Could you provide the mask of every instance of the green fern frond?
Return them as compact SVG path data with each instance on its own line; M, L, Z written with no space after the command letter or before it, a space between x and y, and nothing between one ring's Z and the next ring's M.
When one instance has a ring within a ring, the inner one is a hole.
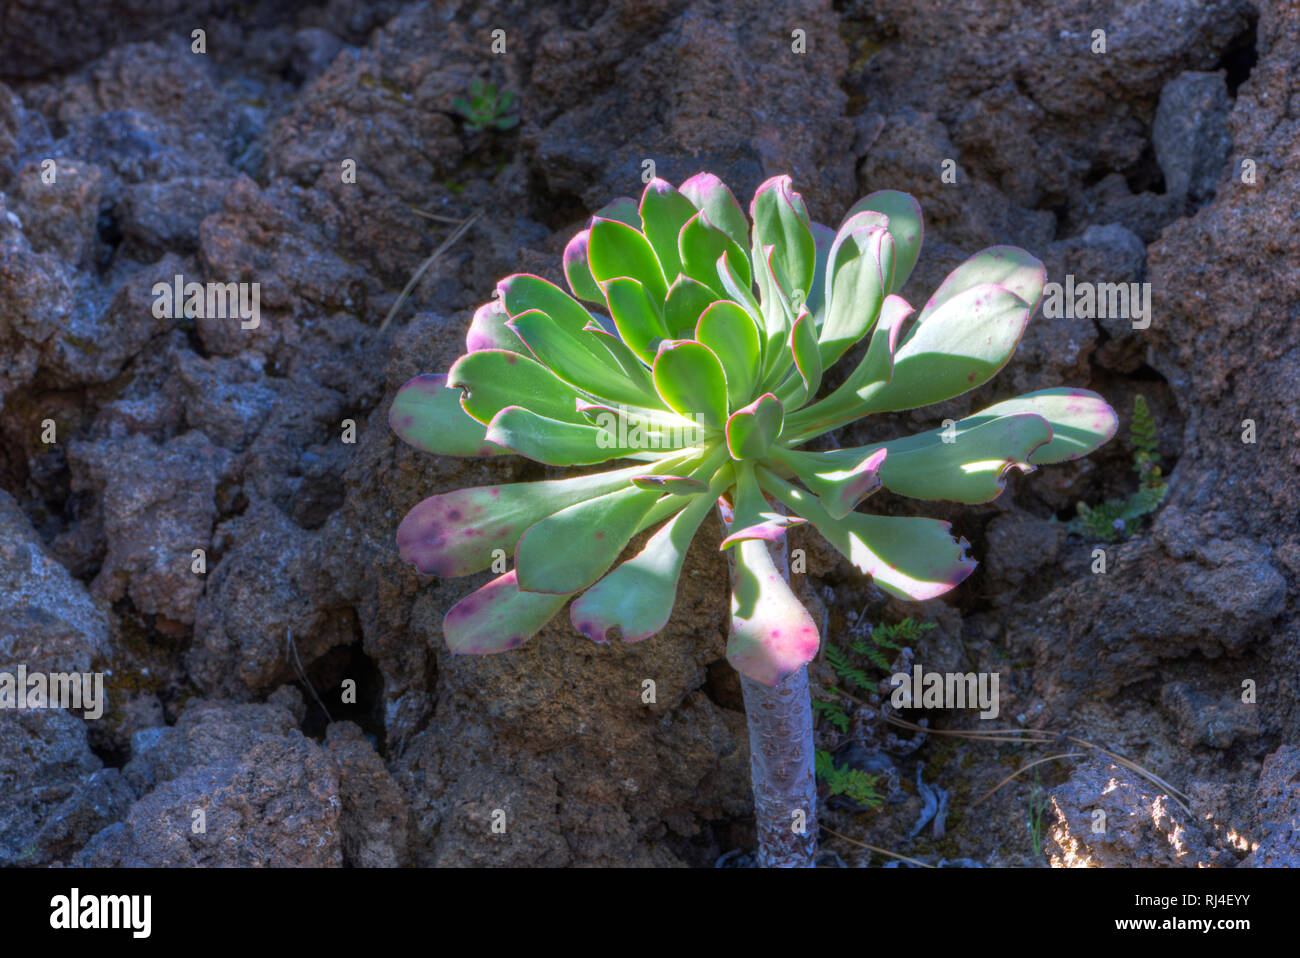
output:
M1125 539L1137 529L1142 518L1152 513L1159 507L1168 491L1159 463L1161 458L1157 451L1157 426L1144 397L1140 394L1135 397L1129 438L1134 449L1134 470L1140 477L1139 489L1132 495L1123 500L1107 500L1093 507L1079 501L1076 508L1077 516L1068 523L1069 531L1092 539L1113 542Z
M817 778L826 785L832 795L843 795L861 806L872 808L879 807L883 797L874 788L878 778L857 769L837 767L830 752L818 749L815 756L815 765Z
M821 699L815 697L812 701L812 707L816 716L824 718L842 733L847 733L850 722L849 716L838 700L838 693L836 689L832 688L827 691L836 697Z
M1149 409L1144 396L1140 395L1135 396L1133 415L1130 431L1131 442L1136 452L1145 453L1158 461L1157 446L1157 428L1154 418Z
M875 684L865 672L854 665L846 652L838 647L828 644L826 650L826 659L836 673L843 679L863 691L873 691Z

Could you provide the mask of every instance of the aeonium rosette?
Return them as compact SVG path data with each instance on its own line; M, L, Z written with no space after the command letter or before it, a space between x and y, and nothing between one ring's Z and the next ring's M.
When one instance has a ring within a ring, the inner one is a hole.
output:
M456 604L444 618L443 635L454 652L499 652L521 646L570 601L574 628L600 643L616 630L626 642L647 639L668 624L687 548L715 502L725 507L729 523L721 548L735 550L727 658L744 676L774 685L815 656L819 640L816 625L775 565L768 545L793 524L809 523L879 588L902 599L925 600L951 590L976 567L946 522L923 517L872 515L857 508L878 487L916 499L984 503L1001 493L1007 472L1078 458L1106 443L1118 426L1114 411L1092 391L1054 387L1000 402L947 426L880 444L813 452L808 441L866 415L911 409L950 399L986 383L1010 358L1043 293L1043 263L1016 247L982 250L954 270L918 313L898 294L917 260L923 237L921 210L909 194L881 190L856 203L836 231L813 222L786 175L760 185L746 214L719 178L702 172L677 187L652 179L639 202L624 198L602 209L566 247L563 264L570 293L535 275L510 275L472 319L464 354L445 375L416 376L397 393L389 421L401 438L421 450L460 457L514 453L551 466L586 466L617 461L617 467L561 479L461 489L416 504L397 529L400 554L426 575L463 576L489 569L495 557L513 550L514 566ZM861 342L855 365L834 390L821 391L824 373ZM640 551L619 561L637 533L654 529Z

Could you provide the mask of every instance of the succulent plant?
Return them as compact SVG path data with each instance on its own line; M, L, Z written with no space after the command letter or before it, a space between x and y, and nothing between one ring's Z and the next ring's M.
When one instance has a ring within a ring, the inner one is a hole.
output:
M495 84L476 78L471 81L468 100L459 96L453 100L453 108L466 121L465 129L471 132L477 132L487 129L507 130L519 123L518 115L507 115L515 100L515 93L509 90L499 94Z
M402 440L429 452L466 457L514 453L557 468L623 461L617 468L546 481L464 489L433 496L413 507L396 532L400 553L422 573L448 577L479 573L513 550L514 565L447 611L442 634L453 652L491 653L520 647L568 603L574 628L596 642L647 640L668 624L687 548L716 502L728 530L721 547L732 552L731 628L726 657L748 681L773 688L799 673L819 648L818 627L790 586L771 549L791 525L809 523L884 592L904 599L929 600L960 584L976 566L946 521L857 511L878 487L915 499L984 503L1001 493L1007 473L1084 456L1114 435L1117 418L1100 396L1080 389L1053 388L1002 401L953 423L889 442L820 451L806 448L816 438L869 414L913 409L949 399L983 385L1008 361L1042 295L1045 267L1021 249L1003 246L979 252L953 271L918 313L898 294L917 261L924 232L919 204L904 192L877 191L855 204L836 231L813 222L788 176L773 177L758 187L747 215L717 177L702 172L675 188L659 178L649 182L639 202L621 198L603 209L568 243L562 262L570 293L535 275L510 275L472 319L463 354L444 375L418 376L399 390L389 421ZM620 556L638 532L654 530L641 549L619 565ZM849 367L833 389L822 389L827 372L843 359Z

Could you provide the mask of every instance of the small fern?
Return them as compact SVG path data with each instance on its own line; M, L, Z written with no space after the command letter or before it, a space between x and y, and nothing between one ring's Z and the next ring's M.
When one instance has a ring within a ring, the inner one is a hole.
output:
M1130 430L1130 442L1134 450L1133 472L1138 473L1140 485L1134 494L1123 500L1107 500L1096 506L1078 503L1076 517L1067 525L1070 532L1109 542L1119 541L1135 531L1143 517L1155 511L1162 502L1168 490L1159 464L1162 459L1157 451L1157 427L1144 396L1136 395Z
M869 692L874 689L875 684L865 671L853 665L846 651L836 646L828 644L826 650L826 659L836 673L846 682L862 691ZM854 651L858 651L857 646L864 643L856 642L849 647Z
M1131 442L1136 452L1145 454L1154 461L1159 461L1159 456L1157 450L1157 427L1153 416L1150 411L1144 396L1139 394L1135 397L1132 423L1130 427L1130 434Z
M867 638L854 639L846 649L827 643L825 650L826 661L839 678L847 685L861 692L870 693L877 691L878 683L859 662L855 662L852 656L859 656L873 667L887 674L892 670L892 663L882 649L900 650L904 643L913 643L924 633L935 627L933 622L921 622L908 618L893 625L880 625L871 630ZM851 718L841 703L841 697L853 698L852 694L832 686L824 689L813 700L812 705L815 715L825 719L842 733L848 732Z
M824 691L831 697L827 698L813 698L812 707L816 716L824 718L834 726L842 733L846 733L849 729L850 719L848 714L840 703L839 699L840 693L838 689L832 687Z
M880 805L883 797L874 789L879 777L869 775L858 769L837 767L830 752L818 749L815 756L815 765L817 778L828 787L831 795L841 795L866 808L874 808Z

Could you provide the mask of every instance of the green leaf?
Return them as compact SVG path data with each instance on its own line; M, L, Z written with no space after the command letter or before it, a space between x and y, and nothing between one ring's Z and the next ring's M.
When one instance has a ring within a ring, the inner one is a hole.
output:
M656 177L647 184L641 201L640 214L643 224L643 230L653 249L661 266L664 277L671 282L683 271L678 245L679 234L689 219L698 214L695 206L669 183Z
M762 383L771 382L773 377L779 374L788 358L785 348L796 317L795 308L775 277L773 264L774 248L770 246L755 250L754 263L761 307L762 324L764 336Z
M679 414L714 429L723 429L727 418L727 386L723 367L716 354L705 346L695 342L679 340L664 342L653 364L654 384L665 404Z
M522 592L518 588L516 572L512 570L497 578L460 601L447 612L443 621L443 635L451 651L455 653L483 654L513 650L519 647L544 627L564 605L569 596Z
M695 207L706 215L707 221L723 232L742 250L749 247L749 224L741 207L728 187L717 177L708 173L699 173L682 183L680 191Z
M470 417L461 406L461 390L446 386L447 375L419 375L410 380L399 390L390 407L388 419L390 426L402 440L422 451L455 456L489 456L503 454L503 449L486 441L484 425Z
M721 298L725 292L718 270L718 260L724 254L728 256L728 262L736 272L738 280L743 286L750 283L749 264L741 248L725 233L710 223L704 213L700 211L682 227L678 239L681 267L684 274L706 286L717 294L716 298Z
M595 405L584 405L579 407L588 422L602 430L604 435L598 438L598 445L622 451L625 455L645 458L642 454L690 447L699 444L707 437L707 433L697 424L672 413L662 413L621 405L617 408Z
M802 518L769 511L765 511L758 514L759 521L743 528L731 527L736 530L731 532L720 542L720 550L724 551L741 542L752 540L762 540L768 542L776 542L784 537L788 528L807 523Z
M919 203L909 194L892 190L884 190L870 194L852 207L847 215L846 220L861 212L868 211L880 213L888 217L890 234L893 240L895 252L895 263L892 283L887 292L896 293L902 289L910 275L919 257L924 235L923 217Z
M446 577L464 576L487 569L493 562L495 549L511 550L527 528L565 506L627 486L632 477L646 472L645 464L636 464L623 469L567 479L466 488L425 498L407 513L398 527L396 539L401 557L423 573Z
M767 393L731 415L726 424L726 441L731 457L736 460L755 460L763 458L772 444L780 434L784 421L784 408L774 395Z
M822 358L817 340L817 332L812 315L805 309L799 316L791 330L789 347L794 363L796 373L778 393L778 398L788 407L798 408L819 390L823 374Z
M583 230L574 236L566 246L563 256L563 267L567 281L575 296L584 301L595 303L603 302L604 298L602 292L592 276L588 261L588 247L590 236L590 230Z
M648 239L637 230L621 222L597 217L593 221L589 238L588 261L593 276L599 284L621 277L630 277L640 282L649 296L657 302L663 302L667 291L667 283L657 257Z
M578 401L578 409L585 421L611 430L639 426L644 430L661 432L686 431L694 437L688 444L695 445L708 436L696 423L667 410L631 406L624 404L614 407L606 404ZM609 425L615 421L610 416L617 417L625 426Z
M644 475L635 477L631 481L632 485L648 491L656 490L664 495L691 496L703 493L708 490L708 484L695 478L667 475Z
M520 587L526 591L570 594L581 591L595 582L612 566L635 533L641 520L661 496L657 491L646 491L630 487L571 505L538 522L523 534L516 549L516 564Z
M639 204L637 200L630 197L620 197L603 207L594 214L593 219L598 218L617 221L631 227L635 230L641 230L642 224L639 213Z
M646 363L653 362L658 343L667 337L667 330L659 308L662 301L656 302L649 297L641 283L634 279L624 277L606 281L603 285L610 312L621 339L639 359Z
M868 401L889 382L893 374L893 364L901 327L913 309L900 297L891 295L885 299L867 349L860 363L840 387L823 400L799 410L787 417L786 439L792 442L803 442L846 422L861 418L868 410Z
M893 241L888 231L877 227L861 229L847 236L839 250L832 278L832 289L819 338L822 365L827 369L874 327L886 294L894 256Z
M659 401L651 386L649 374L638 364L644 375L639 376L619 363L601 339L601 334L584 329L572 334L557 324L547 314L534 310L515 316L509 325L537 358L561 379L579 389L610 400L638 405L657 406Z
M888 232L889 222L888 217L883 214L872 211L861 211L847 218L835 234L828 252L827 263L824 279L824 293L829 301L833 291L833 280L837 272L848 262L859 254L860 242L851 242L855 234L880 230Z
M829 515L836 519L842 518L854 510L861 502L881 485L881 468L886 459L887 449L881 448L846 449L831 452L811 453L778 447L773 450L772 457L792 470L819 499Z
M814 524L820 533L860 571L871 576L879 588L899 598L922 601L934 598L952 589L974 570L976 563L965 555L966 540L955 541L950 534L950 524L939 520L917 517L876 516L853 512L839 519L832 517L814 496L781 480L765 470L759 470L762 486L796 514Z
M729 254L725 253L718 259L716 270L725 293L732 300L742 305L751 316L758 327L765 329L762 310L759 302L753 295L751 282L743 282L736 270L732 268ZM749 263L742 252L736 252L739 259L743 264L746 275L749 275Z
M701 316L694 332L694 339L711 350L721 362L725 375L729 408L737 409L749 401L758 383L761 343L759 332L751 316L738 304L728 300L712 303Z
M700 317L708 307L718 300L718 294L703 284L682 274L670 285L664 308L664 323L670 338L686 338L693 335Z
M1008 290L1029 305L1031 315L1041 298L1045 280L1045 268L1039 260L1023 250L1012 246L998 246L986 249L972 256L950 273L923 308L909 337L916 335L929 319L954 298L979 286L994 284Z
M897 411L938 403L970 391L991 379L1010 359L1030 318L1030 305L1006 288L986 283L961 292L947 300L910 334L894 357L892 380L867 403L867 412Z
M614 321L600 317L585 330L592 336L588 342L604 364L609 365L632 383L636 393L642 396L642 406L648 398L656 406L660 405L653 389L653 384L648 367L628 346L619 336Z
M1029 472L1032 452L1052 439L1052 429L1043 417L1029 412L973 423L967 418L948 427L876 446L831 451L820 455L827 461L844 464L859 460L876 450L889 453L880 471L880 479L892 492L918 499L955 501L973 505L990 501L1002 492L1008 471L1015 466Z
M552 419L581 424L586 422L575 407L580 395L572 386L558 378L548 369L527 356L506 350L489 349L471 353L460 358L449 370L447 385L468 391L460 400L466 412L485 426L501 409L515 405L522 405Z
M514 332L506 326L510 318L503 302L498 298L494 298L476 311L466 335L466 352L471 353L482 350L499 349L519 353L525 352L526 347Z
M853 665L846 652L832 645L828 645L826 649L826 659L838 676L849 684L869 693L876 692L876 683L872 681L865 671ZM854 648L864 647L864 654L870 654L870 647L866 647L861 643L855 643ZM882 667L888 670L888 663Z
M1033 451L1028 460L1031 465L1043 465L1076 459L1089 454L1113 438L1118 428L1118 419L1114 411L1101 396L1088 390L1063 387L1057 387L1037 391L997 403L959 421L958 428L972 428L997 418L1025 413L1035 414L1045 419L1053 431L1051 441Z
M819 325L823 321L827 297L825 280L830 250L836 236L835 231L823 225L813 222L811 228L816 250L815 269L810 291L805 304Z
M616 441L596 427L586 424L574 424L545 417L521 406L507 406L496 414L488 425L486 433L490 440L520 455L548 465L567 466L598 463L626 456L637 450L629 448L615 448Z
M530 311L539 310L551 318L563 330L571 335L577 334L594 319L586 308L558 287L543 278L529 274L514 274L498 283L498 294L512 319Z
M816 263L816 246L811 230L810 220L801 196L792 189L790 176L781 175L769 179L758 188L751 205L754 245L760 248L773 247L772 263L773 273L785 294L801 306L810 294Z
M640 641L661 631L669 620L674 606L677 585L687 551L702 521L712 507L713 499L707 495L698 495L651 537L641 551L598 582L571 606L571 618L575 628L588 638L599 643L607 642L610 629L619 628L624 642Z

